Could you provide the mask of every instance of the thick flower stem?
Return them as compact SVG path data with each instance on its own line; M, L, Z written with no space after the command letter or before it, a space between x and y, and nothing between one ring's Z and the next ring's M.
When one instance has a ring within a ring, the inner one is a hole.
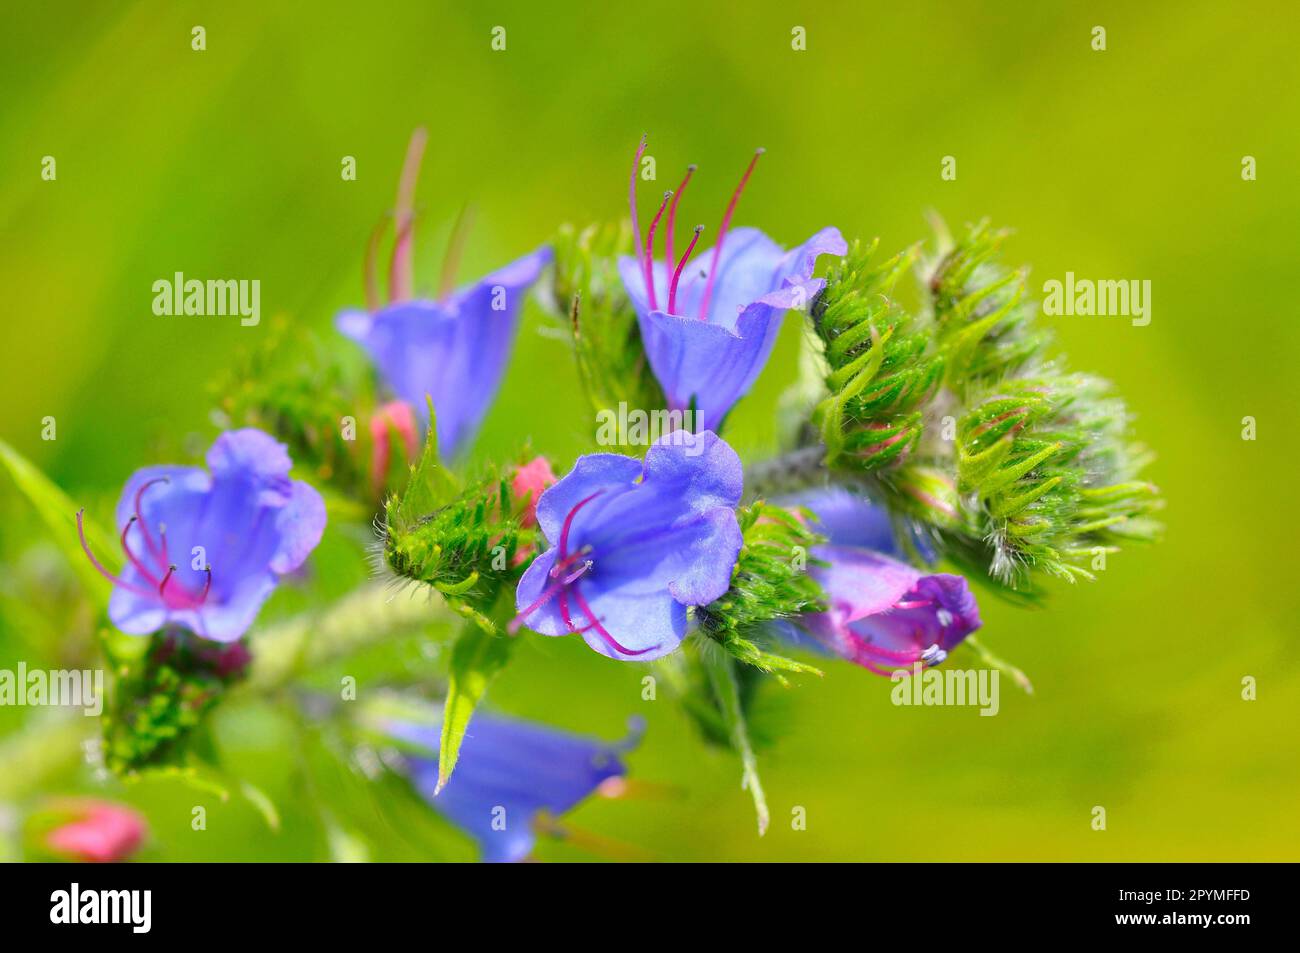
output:
M747 499L767 499L809 488L825 486L830 478L824 464L825 448L818 445L802 448L747 466L744 473L745 495Z

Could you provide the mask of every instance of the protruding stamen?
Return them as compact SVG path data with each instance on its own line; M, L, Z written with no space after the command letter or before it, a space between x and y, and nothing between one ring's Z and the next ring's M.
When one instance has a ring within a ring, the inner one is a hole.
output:
M454 289L456 276L474 217L475 211L473 204L464 204L459 212L451 230L441 270L438 294L440 299L446 299Z
M549 572L549 575L553 578L557 578L568 568L583 559L590 551L590 546L584 546L578 551L569 555L566 559L556 561Z
M518 629L524 625L528 617L548 603L558 593L564 589L566 583L562 580L558 580L543 589L542 593L531 603L526 607L518 612L508 625L507 630L509 634L513 635L517 633Z
M650 263L647 257L642 254L636 197L636 184L641 160L644 154L648 141L648 136L643 134L635 153L631 172L629 188L629 198L631 221L634 243L633 247L640 260L642 273L648 289L652 287Z
M571 584L583 576L594 564L592 560L587 559L575 570L563 578L562 583L567 586Z
M645 244L645 258L650 263L648 269L648 297L650 310L657 310L657 298L653 275L653 241L655 232L662 216L673 193L665 192L661 204L648 229Z
M131 526L139 520L136 516L132 516L128 520L122 531L120 539L120 545L128 559L141 575L152 584L157 582L153 573L132 551L128 542L128 534Z
M210 567L205 567L206 578L204 586L197 601L200 605L206 602L209 593L211 588L212 580L212 571Z
M596 790L597 796L612 800L624 799L635 800L659 800L684 797L686 792L680 787L616 775L608 778L599 785Z
M84 508L76 513L76 519L80 543L82 548L93 568L112 583L136 594L147 597L151 595L148 591L129 583L108 571L99 561L92 552L86 539L83 522Z
M560 560L567 560L569 556L568 549L568 538L574 518L579 511L592 500L602 494L605 490L598 490L578 502L567 514L562 527L558 545Z
M675 217L677 206L681 195L697 167L694 163L687 167L686 175L674 194L669 210L666 224L665 245L665 255L667 264L671 267L675 261L674 252Z
M372 313L378 311L382 305L380 288L376 265L376 261L381 242L388 229L389 220L386 215L373 229L367 242L364 263L364 278L367 309Z
M567 820L562 823L554 818L546 811L539 811L533 821L534 830L539 834L562 840L586 852L608 860L628 862L645 862L655 859L652 854L632 845L576 828Z
M174 564L169 566L167 572L160 583L158 589L159 595L165 597L165 587L177 568Z
M751 175L756 163L765 150L760 148L756 151L731 198L723 217L713 254L709 273L700 306L699 318L707 320L708 308L726 234L740 196Z
M635 657L647 653L658 646L653 646L640 650L631 650L620 644L604 627L581 593L579 587L575 585L565 591L572 594L580 609L589 618L591 625L605 641L623 655Z
M165 547L161 552L157 549L148 531L147 525L142 516L142 496L146 489L158 483L170 483L169 477L160 477L145 482L137 490L134 501L134 510L135 516L139 523L146 547L150 554L160 561L166 558Z
M689 259L704 228L703 224L695 227L693 236L685 252L677 264L671 279L669 290L668 314L676 314L676 295L679 281L685 265Z
M413 294L412 247L412 234L414 193L427 140L427 131L421 127L413 132L407 151L399 184L395 214L396 239L390 270L389 297L392 302L408 300Z

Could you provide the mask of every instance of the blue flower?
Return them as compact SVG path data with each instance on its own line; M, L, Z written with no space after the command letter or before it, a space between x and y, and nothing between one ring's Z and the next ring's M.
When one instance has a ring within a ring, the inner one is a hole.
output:
M391 721L386 727L390 735L427 753L408 755L406 761L413 784L427 803L480 844L484 862L512 862L526 859L535 844L538 822L566 813L611 780L627 774L620 757L639 741L639 727L623 742L608 743L526 722L482 713L476 714L462 741L455 774L437 795L440 730L439 725Z
M127 561L118 577L106 571L87 546L80 512L77 519L82 545L95 567L115 584L109 605L109 618L121 631L136 635L150 634L169 624L182 626L204 638L219 642L234 642L247 630L282 575L299 568L320 540L327 519L324 503L318 492L306 483L289 479L291 461L284 446L257 429L245 429L221 434L207 453L208 473L199 467L153 466L136 471L126 483L115 512Z
M675 650L687 632L687 607L705 605L725 594L743 541L734 510L742 494L743 470L736 453L711 431L693 435L679 431L664 436L648 450L644 463L615 453L581 456L571 471L541 496L536 510L539 526L551 546L532 563L517 586L518 624L550 637L579 632L591 648L614 659L652 660Z
M979 609L964 577L943 573L927 574L893 557L898 552L887 515L868 501L840 488L828 488L785 501L807 507L820 518L813 528L827 536L831 543L811 548L809 572L828 595L828 611L795 619L796 630L813 638L819 648L885 676L898 669L909 670L916 661L928 666L941 663L956 645L981 626Z
M464 234L459 222L449 246L441 287L436 298L415 298L411 270L413 214L410 203L425 138L419 129L413 139L400 185L396 218L397 234L390 271L388 304L381 305L371 256L367 260L367 311L346 310L335 319L338 330L364 347L391 394L411 405L429 426L426 395L432 398L436 414L439 451L449 459L459 454L473 438L500 384L516 332L521 304L529 286L536 281L552 254L545 246L454 292L451 283Z
M838 229L823 228L800 247L787 252L756 228L728 230L737 203L762 149L750 163L723 216L716 245L688 263L703 226L698 226L684 254L674 262L673 236L677 203L695 168L691 167L676 193L667 193L642 246L636 211L635 187L639 161L646 145L643 138L634 161L630 200L638 256L619 259L621 279L636 311L649 363L664 391L671 410L697 410L696 429L718 429L732 406L749 391L771 354L785 311L805 308L826 282L811 277L821 254L845 255L848 248ZM654 235L666 207L665 262L654 261Z

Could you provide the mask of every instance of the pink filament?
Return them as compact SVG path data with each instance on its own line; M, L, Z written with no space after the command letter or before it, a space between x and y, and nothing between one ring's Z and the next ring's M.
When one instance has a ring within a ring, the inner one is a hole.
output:
M650 262L648 283L648 297L650 310L658 310L656 291L653 276L653 244L654 234L671 196L672 192L665 192L663 200L649 227L645 243L645 259Z
M666 226L665 241L665 255L668 265L672 266L675 260L674 253L674 234L676 209L682 192L686 187L697 167L692 164L688 166L686 174L679 187L674 194L669 210Z
M653 288L650 261L642 252L636 200L636 183L641 159L647 146L648 137L643 135L637 148L632 166L629 188L629 199L632 229L634 234L634 248L640 260L642 273L648 290Z
M710 268L698 316L703 320L707 320L710 299L726 234L740 196L752 173L758 159L764 153L762 148L755 152L728 205L720 226L719 235L713 254Z
M414 193L427 140L427 131L418 127L412 135L404 162L398 190L396 210L396 240L390 270L389 295L391 301L408 300L413 294L412 247L412 234Z
M691 240L685 252L676 265L670 284L669 291L668 314L676 314L676 295L680 277L684 268L694 249L704 226L699 224L695 229Z
M146 580L155 585L158 581L151 570L133 553L128 543L128 535L130 527L138 521L138 517L132 516L127 522L122 531L119 543L128 559Z
M111 573L100 563L91 550L85 536L83 521L84 508L76 514L77 525L81 546L93 568L112 583L136 594L147 597L152 594L126 581Z

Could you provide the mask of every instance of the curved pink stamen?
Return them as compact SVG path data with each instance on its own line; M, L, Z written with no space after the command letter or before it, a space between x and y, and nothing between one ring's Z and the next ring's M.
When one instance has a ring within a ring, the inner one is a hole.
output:
M570 590L579 607L590 619L591 625L606 642L622 654L634 657L649 652L658 646L653 646L640 650L632 650L625 647L618 642L613 637L602 625L581 593L578 585L573 585Z
M558 544L560 560L565 560L569 559L568 546L568 540L573 521L576 515L585 505L606 491L602 489L579 501L567 514L562 527Z
M649 275L648 294L649 306L651 310L658 310L657 303L657 296L653 278L653 241L655 232L670 198L672 197L673 192L665 192L661 204L648 229L645 244L645 257L650 264L648 270Z
M710 268L698 316L705 321L708 316L708 307L724 241L733 215L740 196L751 175L756 163L765 150L758 149L751 160L736 189L728 205L720 226L719 235L713 254Z
M142 496L146 489L158 483L169 483L170 479L166 477L159 477L145 482L138 488L134 500L134 514L140 525L141 532L145 542L146 548L153 557L161 561L166 557L165 549L161 552L157 550L148 530L147 525L142 516Z
M152 592L130 583L111 573L100 563L91 550L85 536L83 521L84 508L76 514L77 527L81 546L93 568L112 583L138 595L152 598Z
M674 233L676 209L681 195L697 167L694 163L687 167L685 177L674 194L669 210L666 224L665 245L665 255L667 263L670 267L675 260L674 253Z
M545 587L539 597L522 610L521 609L506 627L509 634L515 634L529 616L546 604L558 593L564 589L565 584L562 579L557 581Z
M648 136L643 134L635 154L631 172L629 188L629 198L631 221L633 233L633 248L640 261L642 273L648 288L652 287L650 263L642 253L641 246L641 237L638 220L636 194L636 185L640 162L647 146Z
M919 659L920 655L915 651L910 652L887 649L863 639L860 646L861 650L882 657L909 665Z
M669 290L668 313L675 314L677 289L682 272L695 247L704 226L699 224L695 229L691 240L685 252L676 266L670 284Z
M413 297L412 237L414 193L427 140L427 131L418 127L412 135L404 162L398 189L396 212L396 227L397 235L390 270L389 297L391 301L403 301Z
M388 226L388 220L386 216L374 228L367 242L363 266L365 293L367 310L372 313L378 311L382 305L378 275L376 269L376 261L380 244Z
M128 543L128 533L132 525L137 522L138 517L132 516L123 529L120 538L120 544L127 558L142 576L152 584L156 584L158 580L154 576L153 571L146 567L142 561L135 556Z
M177 567L174 565L170 565L158 587L159 595L165 597L165 589L168 582L172 577Z

